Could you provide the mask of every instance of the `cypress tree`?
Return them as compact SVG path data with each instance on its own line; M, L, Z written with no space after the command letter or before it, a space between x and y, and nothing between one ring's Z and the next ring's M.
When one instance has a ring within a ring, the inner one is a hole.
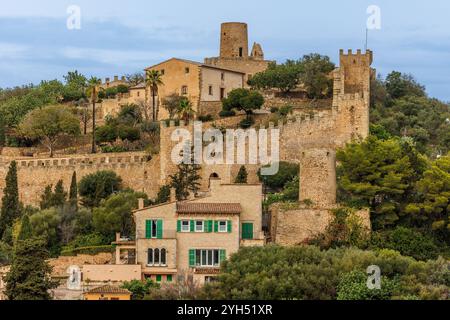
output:
M29 217L25 214L22 218L21 222L21 226L20 231L18 236L18 240L24 240L28 239L32 237L32 228Z
M239 183L243 184L247 183L247 180L248 174L246 169L245 166L241 166L237 176L235 180L235 183Z
M69 193L69 200L71 204L72 205L76 207L77 207L78 200L77 202L78 197L78 193L77 182L76 172L74 170L72 177Z
M6 185L3 191L4 194L2 198L2 205L0 213L0 238L2 238L5 231L8 227L11 227L15 219L20 217L20 207L18 190L17 173L17 165L15 161L12 161L9 168L6 178Z
M55 188L54 193L52 197L52 206L55 207L60 207L64 205L66 200L67 194L64 190L63 184L63 180L59 180L56 185Z
M53 194L52 189L52 185L47 185L45 188L44 192L41 196L41 200L40 205L41 210L49 209L52 205Z

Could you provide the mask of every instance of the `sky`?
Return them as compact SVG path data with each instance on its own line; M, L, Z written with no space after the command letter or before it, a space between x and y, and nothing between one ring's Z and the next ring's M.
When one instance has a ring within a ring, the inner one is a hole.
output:
M172 57L176 57L201 61L206 57L217 56L219 52L219 34L221 22L235 21L248 23L250 46L255 41L261 44L267 59L283 62L287 59L297 59L308 53L315 52L330 56L333 62L338 63L339 49L364 49L368 6L375 5L380 8L380 29L368 31L368 47L375 52L373 66L383 77L393 70L412 74L419 82L425 85L430 96L450 102L450 18L450 0L419 1L415 0L307 0L228 0L219 2L210 0L119 0L14 0L0 0L0 87L9 87L38 82L42 80L61 79L68 71L76 70L88 76L111 77L141 71L147 67ZM67 29L68 8L73 5L80 7L80 29Z

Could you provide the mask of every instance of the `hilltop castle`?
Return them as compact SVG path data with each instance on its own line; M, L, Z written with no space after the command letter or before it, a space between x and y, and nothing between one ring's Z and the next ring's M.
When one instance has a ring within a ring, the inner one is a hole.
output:
M335 154L337 149L353 139L366 138L369 133L369 113L370 83L374 73L371 67L373 57L371 51L341 51L339 57L339 66L333 71L334 89L331 105L316 110L297 108L285 124L274 124L270 126L280 128L280 160L295 162L300 165L300 186L299 201L308 200L313 204L307 208L300 207L294 210L274 209L270 226L272 241L284 244L295 244L324 228L330 216L330 210L336 207L336 185ZM160 135L160 154L152 156L139 152L110 154L68 155L46 158L11 156L0 156L0 195L3 190L9 163L15 159L18 164L18 177L20 200L26 204L38 205L44 187L61 179L68 187L73 171L77 172L78 179L97 170L113 170L121 176L125 186L147 193L151 197L155 197L160 187L168 182L169 175L175 172L176 167L171 161L170 153L174 144L170 139L172 132L181 126L191 130L193 126L182 123L178 126L162 123ZM249 55L247 24L242 23L224 23L221 30L220 56L206 59L201 63L174 58L148 68L158 70L163 74L165 86L160 91L159 102L168 94L175 91L190 98L199 114L216 114L221 107L220 101L234 88L245 87L248 79L253 75L266 69L270 61L265 60L261 44L255 43ZM204 165L202 169L202 190L206 192L210 186L210 179L219 177L224 185L233 183L241 165ZM249 183L259 183L256 173L259 168L255 165L248 165ZM135 101L145 95L145 86L136 86L136 96L127 97L126 102ZM104 115L109 113L106 101L101 107ZM160 109L160 119L165 118L164 111Z

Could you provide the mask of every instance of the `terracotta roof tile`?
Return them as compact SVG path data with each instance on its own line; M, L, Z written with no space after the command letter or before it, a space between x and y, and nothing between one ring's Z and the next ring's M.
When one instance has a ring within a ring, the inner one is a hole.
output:
M92 289L87 292L90 293L109 294L130 294L130 291L129 291L125 289L114 286L109 285L105 285L103 286L97 287Z
M241 213L242 209L240 203L205 203L185 202L177 203L176 209L177 213L188 214L202 213L209 214L207 213L228 214L237 214Z

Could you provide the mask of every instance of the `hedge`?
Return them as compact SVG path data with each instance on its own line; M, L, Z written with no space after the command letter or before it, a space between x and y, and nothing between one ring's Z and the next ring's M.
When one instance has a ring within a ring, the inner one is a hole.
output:
M99 253L109 252L113 252L114 250L114 246L112 245L104 245L100 246L94 246L80 247L71 249L63 250L60 255L63 256L75 256L79 254L95 255Z

